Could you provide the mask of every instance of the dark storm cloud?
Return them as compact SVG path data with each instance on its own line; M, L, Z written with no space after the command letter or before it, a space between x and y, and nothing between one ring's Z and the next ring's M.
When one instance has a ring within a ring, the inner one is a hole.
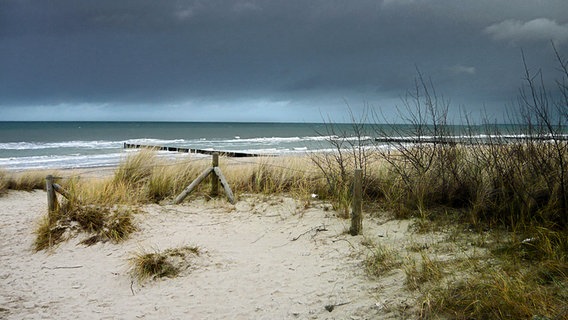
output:
M149 118L154 110L173 105L201 111L200 105L220 106L226 112L244 113L247 103L264 101L267 105L265 113L292 114L306 107L316 114L335 100L337 105L360 99L379 104L390 103L411 87L418 68L432 79L438 89L458 103L474 109L482 105L500 106L514 99L522 75L520 53L522 47L530 64L548 71L553 69L552 41L562 53L566 51L568 40L568 4L565 0L535 1L484 0L478 1L452 0L316 1L223 1L219 0L175 1L0 0L0 106L14 118L22 107L61 105L97 105L100 112L112 115L114 110L128 118L128 112L139 111L125 106L144 105Z

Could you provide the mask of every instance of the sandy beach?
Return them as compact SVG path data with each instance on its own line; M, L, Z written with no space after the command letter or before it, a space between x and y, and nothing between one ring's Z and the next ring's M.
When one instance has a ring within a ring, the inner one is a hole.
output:
M199 199L176 205L145 205L135 219L139 230L121 244L99 243L89 247L79 244L86 236L79 235L46 252L33 252L34 229L41 216L46 214L46 192L11 191L0 199L2 206L0 245L0 318L5 319L387 319L397 319L410 313L413 302L402 284L403 274L398 270L378 281L368 278L361 263L365 257L365 239L375 237L394 248L402 248L406 243L409 221L381 221L365 219L365 236L352 237L346 233L350 221L337 218L327 204L315 202L308 209L301 206L292 199L279 196L242 195L234 206L221 198L208 201ZM186 245L198 246L202 253L177 278L163 278L140 283L131 279L129 261L136 253L163 250Z

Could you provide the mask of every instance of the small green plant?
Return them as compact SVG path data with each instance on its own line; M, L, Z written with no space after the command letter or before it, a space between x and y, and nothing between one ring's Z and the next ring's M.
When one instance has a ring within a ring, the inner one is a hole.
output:
M162 252L157 251L151 252L142 251L135 254L133 258L130 259L131 269L131 276L139 282L142 282L149 279L153 280L166 277L174 277L178 276L180 272L190 267L191 262L189 258L200 255L200 248L193 246L184 246L184 247L168 249Z

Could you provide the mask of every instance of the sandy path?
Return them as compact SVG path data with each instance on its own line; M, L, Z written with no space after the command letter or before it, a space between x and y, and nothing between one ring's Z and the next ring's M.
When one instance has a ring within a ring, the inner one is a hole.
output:
M11 192L0 199L0 318L15 319L370 319L397 318L381 307L381 303L401 294L388 286L398 287L396 276L379 283L366 277L362 266L361 236L353 237L346 235L347 221L336 218L320 204L306 210L299 208L293 200L284 198L261 199L257 196L242 199L234 207L221 200L210 201L196 200L177 206L146 206L136 219L140 229L127 241L118 245L107 243L87 247L77 244L82 238L71 239L50 252L32 252L34 225L46 209L45 193L41 191L30 192ZM135 252L167 249L186 245L197 245L203 253L191 268L176 278L150 281L140 285L130 281L128 260ZM396 242L407 226L398 222L372 226L372 222L366 221L367 234L395 235L390 240ZM343 304L329 312L324 306Z

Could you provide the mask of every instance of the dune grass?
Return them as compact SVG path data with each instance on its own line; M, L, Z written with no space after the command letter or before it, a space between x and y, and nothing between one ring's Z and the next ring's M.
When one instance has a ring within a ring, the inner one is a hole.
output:
M57 172L41 170L36 170L20 172L9 172L0 168L0 195L5 194L9 190L29 191L41 189L45 189L45 179L47 175L57 176Z

